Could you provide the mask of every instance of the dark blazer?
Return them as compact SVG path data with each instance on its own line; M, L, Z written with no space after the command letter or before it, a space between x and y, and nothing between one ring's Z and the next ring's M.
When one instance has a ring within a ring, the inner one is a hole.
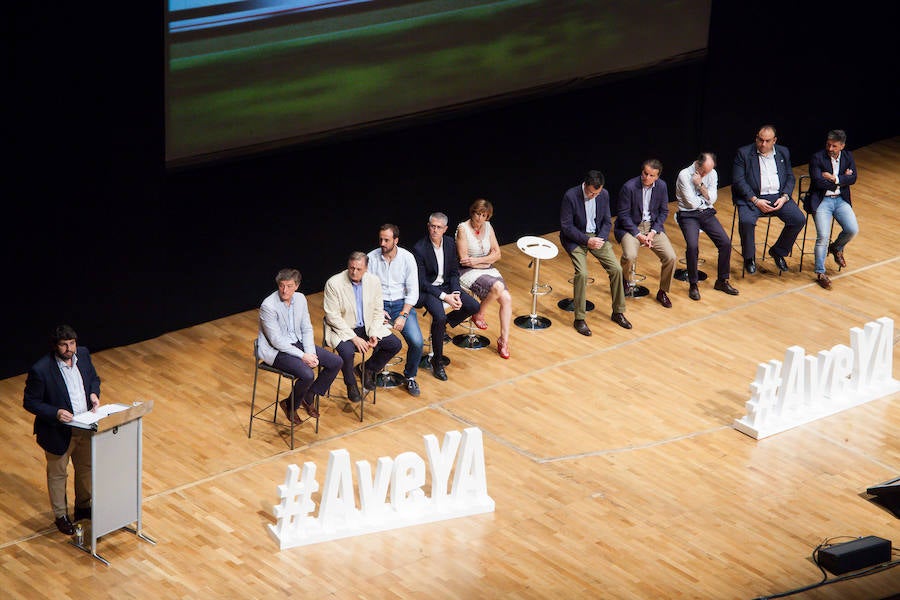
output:
M442 242L442 247L444 258L444 270L443 277L444 283L440 286L431 285L438 274L438 266L437 261L430 238L425 237L414 244L412 251L417 263L420 294L420 300L418 306L422 305L421 294L427 294L438 297L442 292L449 293L462 290L459 280L459 269L456 244L453 238L445 235Z
M741 202L748 203L750 198L760 194L761 178L757 151L755 143L739 148L734 160L732 188L732 198L735 203ZM792 170L789 151L785 146L774 145L776 167L779 180L779 194L786 194L791 197L794 189L795 179Z
M809 168L811 187L804 203L804 208L809 212L814 212L822 200L826 192L835 190L839 185L841 189L841 196L848 204L852 204L850 196L850 186L857 182L857 169L851 152L845 149L841 151L839 162L839 176L837 185L821 176L823 172L832 173L832 167L831 160L826 151L822 149L814 154L810 159ZM852 170L852 175L848 176L844 174L848 168Z
M565 191L560 210L560 242L569 254L578 246L586 246L589 236L585 233L587 224L586 219L585 203L582 184ZM596 198L595 236L607 240L612 226L609 195L608 191L604 187Z
M642 220L643 212L643 187L640 176L627 180L620 191L617 208L617 217L614 227L614 234L616 239L619 243L626 232L636 237L639 233L638 226ZM657 232L664 232L664 224L668 215L668 204L669 200L666 182L658 178L651 192L649 210L651 217L651 228Z
M63 377L57 365L54 353L49 353L40 359L32 366L27 375L23 402L24 408L35 415L33 434L37 434L37 442L45 451L58 455L64 454L68 447L71 437L71 426L62 423L57 420L57 412L61 407L73 413L73 409ZM91 408L90 394L100 395L100 379L93 366L88 349L80 346L76 349L77 367L81 374L84 385L87 404Z

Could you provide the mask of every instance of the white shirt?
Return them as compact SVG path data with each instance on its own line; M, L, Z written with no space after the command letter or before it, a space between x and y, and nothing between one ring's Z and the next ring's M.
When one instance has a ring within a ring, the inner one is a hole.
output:
M584 183L582 186L582 191L585 202L586 222L586 233L595 233L596 229L596 198L587 199L587 196Z
M780 190L780 184L778 176L774 150L767 155L757 153L759 159L760 173L760 195L778 194Z
M73 354L71 366L67 365L64 361L57 356L56 361L64 380L73 410L73 414L77 415L88 411L87 402L82 375L77 367L78 356Z
M380 248L375 249L368 253L369 260L368 271L378 277L382 284L383 301L393 301L402 299L405 304L415 306L418 301L419 291L418 272L415 258L411 252L398 246L396 255L390 262L385 258Z
M837 158L831 158L832 172L835 177L835 183L839 183L840 163L840 154L839 152ZM840 186L838 185L833 191L829 191L825 192L825 196L841 196Z
M437 275L436 279L431 284L435 286L440 286L444 281L443 275L444 269L444 255L442 247L442 243L440 246L435 246L432 242L432 247L436 257L437 263Z

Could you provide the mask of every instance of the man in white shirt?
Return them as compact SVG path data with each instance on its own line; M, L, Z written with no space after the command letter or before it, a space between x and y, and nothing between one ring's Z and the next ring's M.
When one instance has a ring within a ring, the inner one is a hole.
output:
M791 198L795 183L790 160L790 152L786 147L778 145L775 128L771 125L764 125L757 132L755 143L739 148L734 160L732 188L732 197L739 215L739 229L745 271L750 274L756 273L755 225L760 216L775 216L784 222L783 230L769 252L780 271L788 271L785 257L791 253L792 247L806 220L798 206Z
M730 295L736 295L740 292L729 284L730 271L731 241L716 216L714 205L717 199L717 173L715 169L715 154L703 151L692 164L680 171L676 184L676 197L678 204L677 221L686 241L686 262L689 286L689 297L697 302L701 298L698 287L699 234L702 229L718 249L717 278L713 288Z
M415 378L423 353L423 338L414 308L418 301L419 287L416 261L411 252L399 246L399 228L395 225L388 223L381 226L379 233L379 248L373 250L368 253L369 261L368 271L381 280L385 316L394 330L400 332L406 341L408 348L404 373L408 393L413 396L420 396L420 390Z

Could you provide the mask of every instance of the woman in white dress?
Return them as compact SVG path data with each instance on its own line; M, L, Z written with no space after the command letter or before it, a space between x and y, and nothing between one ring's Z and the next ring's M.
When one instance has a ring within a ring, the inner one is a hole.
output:
M456 242L459 255L460 271L460 282L463 288L474 294L481 302L481 309L471 319L479 329L487 329L484 312L493 300L499 302L500 332L497 342L498 354L505 359L509 359L509 334L512 310L509 290L498 270L492 266L501 258L501 251L496 236L489 220L493 213L493 206L488 200L478 199L469 208L470 219L459 224L456 231Z

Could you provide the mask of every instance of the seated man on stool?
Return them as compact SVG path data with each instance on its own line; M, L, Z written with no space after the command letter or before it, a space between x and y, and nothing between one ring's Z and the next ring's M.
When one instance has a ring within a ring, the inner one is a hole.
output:
M663 167L658 159L649 159L643 162L640 176L628 180L620 190L614 234L622 247L621 265L625 282L626 296L631 285L628 281L633 270L639 248L645 246L651 249L657 256L661 264L659 288L655 299L665 308L671 308L672 304L668 295L675 268L676 255L668 238L664 231L664 224L667 218L669 198L665 181L659 179Z
M757 133L755 143L739 148L734 160L732 190L733 200L739 215L739 230L745 270L750 274L756 273L755 225L760 215L777 216L784 224L783 230L769 252L780 271L787 271L788 267L785 258L791 252L793 244L805 223L805 218L796 203L791 200L795 182L790 161L790 153L787 148L776 144L777 139L774 126L764 125Z
M831 289L832 284L826 273L825 260L827 254L832 252L835 262L841 267L846 267L846 262L843 255L844 246L858 233L858 223L851 204L850 186L856 183L857 175L855 162L850 151L844 149L847 134L842 130L832 130L827 135L825 148L815 153L810 160L809 169L811 188L807 198L807 212L813 213L817 234L814 253L817 284L824 289ZM833 243L829 243L833 217L843 229Z
M431 346L433 354L431 360L433 375L444 382L448 379L442 360L443 356L443 340L447 323L454 327L479 311L480 303L470 295L461 292L456 244L452 237L445 235L448 227L448 219L445 214L438 212L430 215L428 222L428 236L416 242L412 251L417 263L420 291L419 302L431 315ZM445 311L445 302L452 310L448 315Z
M407 343L406 365L403 373L408 393L416 398L421 393L416 378L423 351L423 339L414 308L418 301L419 294L418 271L415 259L411 252L399 246L399 228L395 225L387 223L382 225L379 231L379 248L369 252L369 271L380 279L386 318L391 322L394 330L399 331Z
M676 184L676 198L678 202L677 220L686 242L686 265L688 274L689 298L698 302L701 298L698 287L699 235L701 228L715 245L718 251L717 278L714 285L714 289L730 295L738 295L739 291L729 284L730 271L731 241L716 216L714 205L717 199L717 173L715 169L715 154L703 151L694 162L679 173Z
M286 268L279 271L275 278L278 289L263 300L260 308L258 346L259 358L269 365L294 376L293 394L295 405L292 410L289 397L280 401L281 408L294 424L302 422L295 412L301 403L309 416L315 418L319 416L314 397L326 393L340 369L341 362L340 358L314 343L313 329L305 296L297 291L301 281L301 273L296 269ZM321 367L317 376L315 371L316 367Z
M590 170L581 185L570 188L564 195L560 210L560 240L569 255L575 270L573 282L574 312L574 327L581 335L590 336L592 332L585 321L586 312L587 252L591 253L608 273L612 303L611 321L628 330L633 326L625 317L625 298L622 268L616 258L608 238L612 226L608 191L603 188L606 179L600 171Z
M385 324L381 282L377 277L367 272L368 257L364 252L355 251L349 256L347 269L331 277L325 284L323 305L326 325L325 343L335 349L342 360L342 371L349 401L360 402L363 397L356 383L353 370L354 352L358 351L364 355L367 351L372 350L363 373L363 385L364 393L375 389L375 376L402 347L400 340L391 333L391 329Z

